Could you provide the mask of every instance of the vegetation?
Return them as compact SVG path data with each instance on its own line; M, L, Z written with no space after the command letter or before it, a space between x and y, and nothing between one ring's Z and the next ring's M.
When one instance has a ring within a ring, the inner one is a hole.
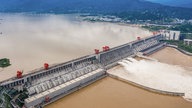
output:
M166 30L172 30L181 31L181 37L182 41L184 39L192 39L192 24L188 23L184 23L184 24L175 25L169 26L165 26L161 25L163 26L158 25L160 26L155 25L143 26L141 27L147 29L151 31Z
M24 99L28 98L28 95L25 93L23 93L19 95L18 99L20 99L20 101L24 102Z
M2 99L0 99L0 106L3 102Z
M188 23L184 23L184 24L175 25L168 27L170 26L159 26L153 25L147 26L143 26L141 27L147 29L151 31L166 30L172 30L181 31L181 40L186 39L192 39L192 24Z
M185 34L181 34L183 39L192 39L192 33L187 33Z
M149 29L147 30L154 31L165 30L169 28L165 26L142 26L142 28Z
M17 90L13 89L12 89L8 92L7 92L10 97L11 98L12 98L19 94L19 92Z
M4 107L8 108L12 108L11 102L10 104L11 98L6 94L4 94L5 104L6 106Z
M192 45L189 46L184 44L179 44L179 46L178 47L182 49L191 53L192 53Z
M183 24L174 26L168 29L173 30L177 30L182 32L180 33L192 33L192 24L188 24L190 23L187 24Z
M192 19L192 9L188 8L172 7L154 3L149 2L142 0L21 0L23 1L17 0L0 0L0 12L13 12L15 13L20 12L41 13L50 13L59 14L80 13L87 13L97 15L113 15L121 18L125 20L137 21L140 20L157 20L170 21L168 20L172 18L187 19Z
M0 67L2 67L2 68L10 66L10 62L9 59L5 58L1 59L0 60Z
M17 99L16 98L15 103L21 108L23 107L24 103L21 102Z
M24 104L24 99L28 98L28 96L26 92L26 89L23 90L25 91L22 91L18 92L17 90L12 88L12 89L1 87L0 88L0 108L1 108L1 106L2 104L2 108L11 108L13 107L11 103L12 103L17 106L18 104L19 108L22 108ZM3 101L3 105L2 103Z

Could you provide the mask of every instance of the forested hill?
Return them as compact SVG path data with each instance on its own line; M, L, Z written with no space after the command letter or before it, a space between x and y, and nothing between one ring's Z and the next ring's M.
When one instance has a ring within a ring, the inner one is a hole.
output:
M124 17L128 19L130 18L143 19L154 19L171 18L192 19L192 9L183 8L171 7L149 2L144 0L0 0L0 12L23 12L44 13L54 13L58 14L63 13L83 13L98 14L102 14L117 15L121 17Z
M181 7L192 8L192 0L146 0L149 1L156 3L160 3L166 5L178 7Z

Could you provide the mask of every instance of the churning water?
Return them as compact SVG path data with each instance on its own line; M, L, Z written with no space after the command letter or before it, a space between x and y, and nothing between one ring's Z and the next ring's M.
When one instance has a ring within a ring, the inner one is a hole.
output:
M183 67L175 65L171 65L154 61L143 60L137 61L135 59L131 58L132 59L128 58L130 59L126 59L121 62L119 62L124 68L126 70L124 74L124 76L121 72L118 76L120 76L132 81L138 83L142 85L156 89L167 91L176 92L186 93L185 94L184 98L191 101L192 99L192 72L185 70Z

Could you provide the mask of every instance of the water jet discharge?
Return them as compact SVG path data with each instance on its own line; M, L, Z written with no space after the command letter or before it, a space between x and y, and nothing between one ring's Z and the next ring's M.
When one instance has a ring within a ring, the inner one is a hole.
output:
M142 85L159 90L166 91L174 92L185 93L185 96L183 96L185 99L191 101L192 99L192 76L191 71L187 70L183 67L180 66L167 64L156 61L144 60L137 61L136 59L131 58L127 58L118 63L125 69L120 70L116 70L116 72L111 72L111 74L113 74L124 79L126 79L130 81L135 82Z

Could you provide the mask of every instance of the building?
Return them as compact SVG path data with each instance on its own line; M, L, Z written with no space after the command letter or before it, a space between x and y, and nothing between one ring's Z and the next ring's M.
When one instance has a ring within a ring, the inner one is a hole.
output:
M179 40L180 38L180 31L164 30L162 30L161 33L164 37L166 40Z
M187 45L192 45L192 39L184 39L184 44Z

